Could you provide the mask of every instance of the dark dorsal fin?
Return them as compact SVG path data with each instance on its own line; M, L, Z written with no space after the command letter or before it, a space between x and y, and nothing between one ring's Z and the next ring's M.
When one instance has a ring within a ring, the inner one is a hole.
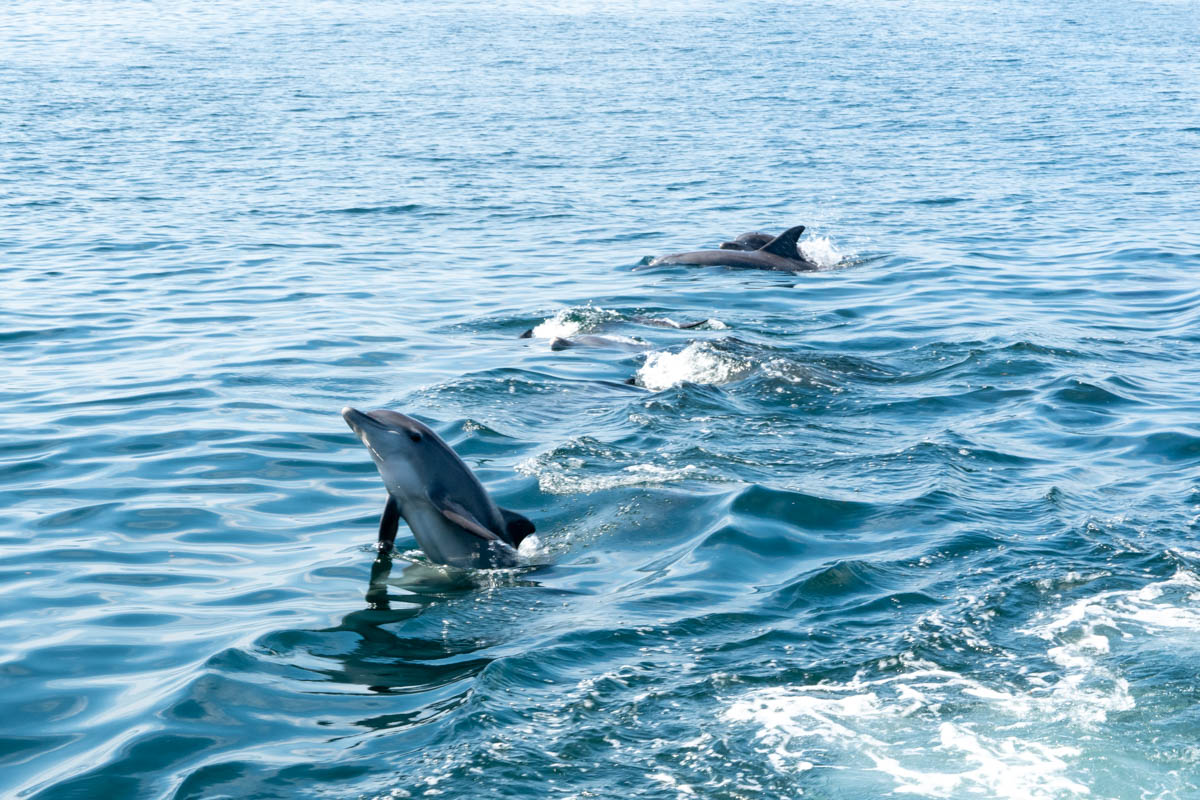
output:
M794 260L798 258L797 243L799 238L805 230L805 226L801 225L789 229L777 236L759 249L760 252L766 252Z
M525 537L535 532L535 525L524 516L516 512L500 507L499 510L504 521L509 538L514 546L518 546Z

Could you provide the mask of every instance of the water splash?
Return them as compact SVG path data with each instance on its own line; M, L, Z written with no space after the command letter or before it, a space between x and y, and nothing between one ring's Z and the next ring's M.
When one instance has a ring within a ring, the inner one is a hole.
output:
M830 268L836 266L846 260L847 256L835 246L830 237L824 236L802 239L798 245L799 251L803 257L823 268Z
M578 334L596 331L606 323L619 320L621 316L618 312L589 305L561 309L552 316L533 328L530 335L534 338L554 339L559 338L565 339Z
M650 354L635 376L636 384L653 391L658 391L680 385L686 382L718 385L739 379L749 374L753 368L753 362L746 358L723 351L710 342L693 342L679 352L662 351Z

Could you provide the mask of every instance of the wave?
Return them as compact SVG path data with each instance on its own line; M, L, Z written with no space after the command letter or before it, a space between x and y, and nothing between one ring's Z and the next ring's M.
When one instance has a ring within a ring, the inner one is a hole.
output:
M1194 752L1157 752L1152 741L1113 758L1111 749L1127 735L1125 724L1138 731L1149 719L1161 719L1158 704L1176 705L1160 691L1140 698L1132 683L1145 669L1193 662L1200 653L1200 578L1184 570L1173 577L1138 588L1100 592L1039 615L1017 633L1043 641L1046 669L1029 669L1035 660L1025 654L1019 665L985 641L972 646L980 652L996 651L1003 658L990 669L978 662L970 672L907 653L867 667L848 680L825 679L815 683L750 690L730 700L720 718L733 726L750 726L772 769L785 775L822 771L842 795L855 796L867 789L933 798L980 796L1005 800L1060 800L1100 796L1184 796L1200 787L1195 778L1200 759Z
M633 326L697 330L725 330L728 326L719 319L710 318L692 322L680 322L668 316L623 312L587 304L563 308L526 332L525 338L565 339L582 334L589 334L619 327L626 329Z
M625 487L657 485L706 478L707 472L698 465L691 463L680 463L679 459L668 456L660 460L644 461L639 454L622 450L589 437L583 437L518 463L515 468L518 473L536 478L541 491L554 495L583 494Z

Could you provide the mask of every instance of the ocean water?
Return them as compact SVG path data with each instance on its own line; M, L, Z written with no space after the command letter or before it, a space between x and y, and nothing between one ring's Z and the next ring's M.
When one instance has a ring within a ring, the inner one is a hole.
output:
M1187 2L985 2L692 3L14 2L0 10L0 792L13 798L694 798L1183 800L1200 797L1200 13ZM539 530L520 570L457 573L426 562L403 527L392 563L375 562L375 527L385 496L373 463L337 413L344 404L417 414L458 450L501 504L531 516ZM802 249L824 269L803 274L644 265L650 257L806 224Z

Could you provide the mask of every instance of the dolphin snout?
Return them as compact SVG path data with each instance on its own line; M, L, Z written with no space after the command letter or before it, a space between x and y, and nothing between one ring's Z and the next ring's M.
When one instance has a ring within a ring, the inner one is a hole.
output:
M347 406L342 409L341 414L343 418L353 431L360 432L362 427L362 423L368 419L368 415L350 406Z

